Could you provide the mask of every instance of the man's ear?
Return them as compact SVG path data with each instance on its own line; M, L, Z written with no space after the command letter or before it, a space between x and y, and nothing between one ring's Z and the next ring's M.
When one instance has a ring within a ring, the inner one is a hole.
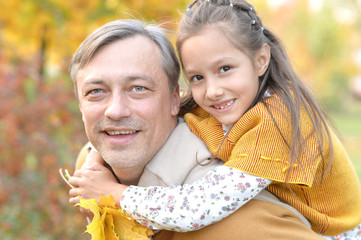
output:
M80 112L81 112L82 118L83 123L85 123L85 120L82 108L80 101L78 104Z
M179 89L179 85L177 85L173 91L172 94L171 99L172 97L172 110L171 112L172 116L177 116L178 113L180 109L180 100Z
M266 71L269 65L271 55L270 50L270 48L268 44L264 44L258 52L257 51L256 58L256 64L258 76L262 76Z

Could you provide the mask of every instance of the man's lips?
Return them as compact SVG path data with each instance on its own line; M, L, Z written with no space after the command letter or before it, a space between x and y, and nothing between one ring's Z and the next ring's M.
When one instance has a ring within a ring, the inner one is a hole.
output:
M105 134L107 143L108 143L114 146L122 146L130 143L135 140L135 139L140 131L141 130L112 130L108 129L101 132L104 134Z
M105 132L105 133L111 136L120 135L126 135L133 134L137 132L136 130L108 130L106 131Z

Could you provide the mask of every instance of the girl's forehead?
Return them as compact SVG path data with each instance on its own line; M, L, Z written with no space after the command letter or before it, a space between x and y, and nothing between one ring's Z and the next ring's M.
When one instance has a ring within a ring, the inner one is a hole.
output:
M225 39L231 43L233 44L229 36L229 32L217 24L213 24L211 25L207 25L201 28L197 29L197 31L193 32L192 33L188 35L188 37L184 39L183 43L190 39L199 38L204 38L204 44L207 44L210 40L219 39Z
M194 34L188 37L190 38L193 36L202 35L202 37L206 37L209 39L224 39L236 49L246 54L251 57L254 54L251 54L251 50L247 48L245 43L244 42L244 38L245 40L244 34L241 33L237 31L232 31L232 27L230 27L228 23L224 22L218 22L220 23L216 23L205 26L198 31ZM205 38L205 44L207 43Z

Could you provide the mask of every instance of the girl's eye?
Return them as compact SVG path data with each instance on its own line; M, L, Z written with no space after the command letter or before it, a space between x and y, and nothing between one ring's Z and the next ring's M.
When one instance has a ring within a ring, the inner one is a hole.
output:
M141 86L140 86L136 86L133 88L136 92L143 91L145 88Z
M191 80L193 82L197 82L201 80L202 79L204 78L200 75L196 75L192 77Z
M221 67L220 72L223 73L228 71L232 68L228 66L223 66L225 67Z

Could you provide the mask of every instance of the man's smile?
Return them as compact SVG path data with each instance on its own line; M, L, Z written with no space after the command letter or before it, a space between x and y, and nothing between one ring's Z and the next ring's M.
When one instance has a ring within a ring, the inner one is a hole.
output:
M114 131L105 131L108 135L112 136L117 135L124 135L133 134L137 132L137 131L134 130L130 131L131 130L126 131L122 130L124 131L112 130Z

